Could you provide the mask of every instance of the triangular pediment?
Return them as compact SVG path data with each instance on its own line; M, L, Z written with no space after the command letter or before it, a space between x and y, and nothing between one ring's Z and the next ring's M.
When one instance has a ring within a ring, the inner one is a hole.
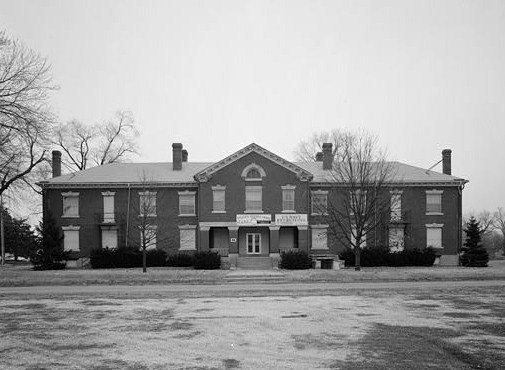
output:
M198 173L194 176L195 180L201 182L206 182L211 178L213 174L227 166L239 160L250 153L256 153L259 155L296 174L297 178L303 181L310 181L314 175L299 166L263 148L255 143L252 143L247 146L239 150L225 158L211 165Z

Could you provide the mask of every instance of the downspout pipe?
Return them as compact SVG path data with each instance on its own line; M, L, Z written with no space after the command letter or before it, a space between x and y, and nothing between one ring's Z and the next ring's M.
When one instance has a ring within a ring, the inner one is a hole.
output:
M457 250L458 266L461 266L460 256L462 244L462 192L464 188L464 183L462 183L458 188L458 216L457 220L458 224L458 234L457 239L458 241Z
M128 246L128 242L129 228L130 208L130 202L131 188L131 184L129 183L127 184L128 188L128 192L127 207L127 218L126 223L125 242L125 250Z

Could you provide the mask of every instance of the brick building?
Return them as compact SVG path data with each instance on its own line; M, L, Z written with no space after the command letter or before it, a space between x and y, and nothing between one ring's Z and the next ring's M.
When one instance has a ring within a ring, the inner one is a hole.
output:
M115 163L61 176L61 152L53 151L53 178L39 183L43 191L44 216L53 215L63 230L65 249L71 250L78 263L84 263L92 250L103 247L140 247L143 234L149 248L159 248L171 253L216 250L234 266L256 259L274 261L282 251L293 249L303 250L314 256L329 257L336 255L347 246L328 235L328 220L313 205L324 205L334 193L339 191L331 176L332 167L331 144L325 144L316 161L295 163L286 160L254 143L215 163L190 162L182 144L174 143L172 147L174 160L170 163ZM391 163L401 181L388 184L391 203L390 216L374 235L367 235L366 245L389 244L396 249L432 246L440 253L442 264L457 264L457 256L461 242L462 191L466 180L451 175L451 150L443 150L443 174L397 162Z

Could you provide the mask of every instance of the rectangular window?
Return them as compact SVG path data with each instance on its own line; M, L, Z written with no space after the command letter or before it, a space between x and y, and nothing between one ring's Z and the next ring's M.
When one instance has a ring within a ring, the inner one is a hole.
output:
M113 249L117 248L118 241L117 236L117 230L115 229L102 229L102 248L106 248Z
M443 224L429 224L427 225L426 226L426 234L427 242L426 246L428 247L437 248L443 248L442 243L442 232Z
M351 227L351 248L354 248L355 243L356 245L356 240L357 230L355 225L354 225L352 226ZM365 234L361 236L360 244L360 248L365 248L367 244L367 239L366 234Z
M219 186L214 186L212 187L213 195L213 212L218 213L224 213L225 211L225 191L226 187L225 186L221 186L217 185Z
M144 191L146 192L139 192L140 202L140 216L146 216L155 217L156 215L156 192Z
M399 221L402 219L401 210L402 206L401 202L402 192L400 191L391 191L391 206L390 204L391 212L391 221Z
M355 191L351 191L350 194L350 214L360 214L362 215L367 213L367 192L365 191L357 190Z
M311 195L311 213L315 215L322 215L327 214L327 191L322 191L318 190L320 191L312 191Z
M312 227L311 233L312 235L312 244L311 249L316 250L323 250L328 249L327 240L327 226L323 226L321 227Z
M178 192L179 196L179 215L182 216L195 216L195 196L196 192L184 191Z
M180 227L179 225L180 233L180 246L179 250L196 250L196 226L192 225L181 225Z
M62 193L63 201L63 213L62 217L79 217L79 193L77 192L65 192L67 193Z
M399 252L404 250L404 231L403 227L391 227L389 230L389 247L391 252Z
M290 185L286 185L281 187L282 189L283 212L295 212L295 186Z
M113 192L102 192L103 200L103 222L106 223L114 223L115 221L114 206L114 197L115 193Z
M245 207L245 212L262 212L262 186L246 186L246 190L245 199L246 202Z
M141 250L145 246L146 250L151 250L156 248L157 243L156 226L152 225L148 225L143 228L141 228L140 233L140 246Z
M80 227L78 226L63 226L62 229L64 234L64 238L63 242L65 251L79 251L80 246L79 241L79 231Z
M429 190L431 191L426 191L426 213L429 214L442 214L442 195L443 191L441 190Z

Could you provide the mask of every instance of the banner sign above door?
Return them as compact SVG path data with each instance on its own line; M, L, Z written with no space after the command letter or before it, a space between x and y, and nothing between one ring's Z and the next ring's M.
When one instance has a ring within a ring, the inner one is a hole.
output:
M308 225L308 221L307 214L276 214L275 217L275 224L281 226L303 226Z
M270 225L272 220L272 218L270 214L237 214L236 217L236 221L237 225L241 226L258 225Z

